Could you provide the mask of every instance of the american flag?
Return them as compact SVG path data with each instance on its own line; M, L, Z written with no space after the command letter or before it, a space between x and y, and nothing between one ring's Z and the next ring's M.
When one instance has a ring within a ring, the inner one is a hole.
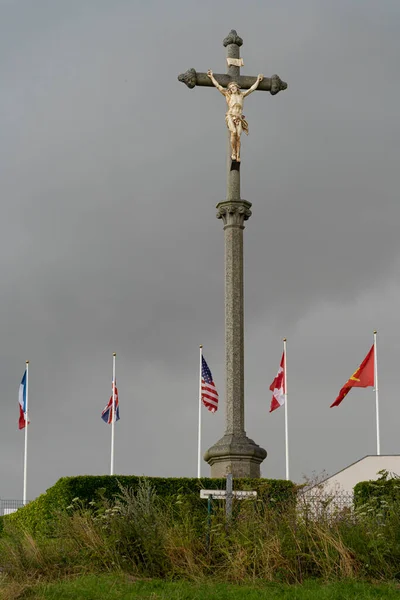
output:
M111 424L113 421L113 394L112 394L108 403L102 412L101 417L107 424ZM115 421L118 421L120 418L119 414L119 410L118 389L115 383L115 387L113 382L115 398L115 410L116 416Z
M214 384L211 372L203 356L202 357L202 362L201 397L202 401L204 405L209 411L213 413L217 411L218 407L218 393L215 384Z

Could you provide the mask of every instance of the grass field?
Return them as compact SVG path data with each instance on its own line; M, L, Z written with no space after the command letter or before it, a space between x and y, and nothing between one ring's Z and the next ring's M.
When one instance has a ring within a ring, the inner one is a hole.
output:
M157 496L148 481L143 481L136 491L121 489L121 495L110 502L101 498L87 507L77 503L53 515L51 534L30 531L7 519L0 537L0 600L126 599L179 600L252 600L258 598L286 600L305 600L400 599L400 498L367 504L354 511L324 512L310 515L306 506L299 504L286 506L284 510L270 507L262 502L243 504L227 524L224 511L215 508L210 518L202 518L183 497L176 502L167 502Z
M400 587L393 585L376 585L349 581L328 584L324 585L318 582L309 582L300 586L255 583L241 586L221 583L164 582L156 580L151 581L136 580L123 575L111 575L95 576L91 575L50 584L38 584L33 587L26 585L22 587L5 588L3 595L0 588L0 597L4 600L118 600L248 600L360 600L398 600L400 596Z

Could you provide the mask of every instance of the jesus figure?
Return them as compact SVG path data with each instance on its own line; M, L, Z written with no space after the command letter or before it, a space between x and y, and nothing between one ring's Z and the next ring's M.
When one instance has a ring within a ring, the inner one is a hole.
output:
M260 74L257 78L256 82L247 90L241 93L239 84L235 81L231 81L226 88L220 85L214 77L212 70L208 70L207 74L216 88L225 96L228 108L225 118L226 123L230 133L231 155L232 161L240 162L240 137L243 130L248 135L248 124L243 114L243 106L244 98L257 89L259 83L263 80L264 76Z

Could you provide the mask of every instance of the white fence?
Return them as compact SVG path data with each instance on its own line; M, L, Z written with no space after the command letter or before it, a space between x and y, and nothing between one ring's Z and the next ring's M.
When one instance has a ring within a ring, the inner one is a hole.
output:
M23 506L23 504L22 500L8 499L0 499L0 516L2 516L10 514L17 511L17 510Z

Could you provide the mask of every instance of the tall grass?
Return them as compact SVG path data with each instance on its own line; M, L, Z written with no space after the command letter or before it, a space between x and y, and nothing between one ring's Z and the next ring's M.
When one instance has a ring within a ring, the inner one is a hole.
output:
M353 579L387 580L400 578L400 506L395 503L387 507L368 505L356 511L344 511L314 516L304 507L289 507L283 511L269 509L260 501L242 501L234 506L234 517L228 526L225 520L223 503L214 502L213 515L208 520L206 510L200 515L182 498L168 503L158 497L145 479L135 493L124 488L112 504L104 500L84 509L77 500L67 511L58 515L54 525L55 537L35 537L8 524L0 541L0 570L4 581L15 586L24 586L28 582L56 580L65 577L91 573L124 572L143 578L181 578L198 581L208 578L238 583L260 580L287 583L300 583L311 578L326 582Z

